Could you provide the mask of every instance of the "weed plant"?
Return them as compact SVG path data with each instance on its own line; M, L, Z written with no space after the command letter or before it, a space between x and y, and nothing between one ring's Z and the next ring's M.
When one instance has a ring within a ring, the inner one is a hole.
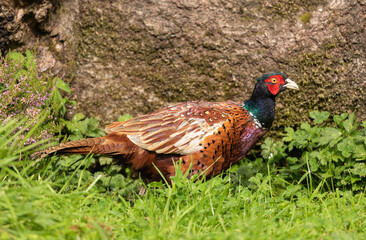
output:
M11 119L19 121L24 119L28 119L33 123L25 129L21 126L14 130L14 134L20 130L23 134L19 134L17 140L21 142L25 137L26 133L41 120L42 122L38 128L34 129L33 135L27 138L23 144L28 145L44 139L52 139L55 134L60 132L61 126L59 120L66 112L65 104L72 102L60 96L59 88L70 93L68 85L58 78L53 78L48 75L42 75L38 73L36 66L36 60L33 53L28 49L24 55L17 52L10 52L4 57L0 59L0 121L2 124L7 123ZM40 116L44 116L42 119Z

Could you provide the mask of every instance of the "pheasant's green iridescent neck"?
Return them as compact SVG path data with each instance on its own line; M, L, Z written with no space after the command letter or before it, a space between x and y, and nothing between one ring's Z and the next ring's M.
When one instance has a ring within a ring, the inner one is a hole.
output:
M252 98L244 102L243 106L245 110L247 110L250 114L256 123L260 128L268 128L271 126L274 119L275 113L275 102L274 98L253 98L252 96Z

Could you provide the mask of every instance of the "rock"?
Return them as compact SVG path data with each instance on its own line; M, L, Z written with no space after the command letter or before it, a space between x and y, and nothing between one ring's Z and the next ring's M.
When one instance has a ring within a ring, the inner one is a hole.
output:
M273 0L269 1L239 0L218 1L214 0L189 1L183 0L136 1L108 0L67 0L22 1L17 5L9 0L5 0L0 13L0 47L4 53L8 47L20 51L38 45L39 59L38 65L41 72L50 70L72 84L74 89L73 96L79 104L69 112L79 111L89 116L98 116L104 124L115 121L122 113L141 115L172 103L191 100L223 101L228 99L240 101L249 97L255 83L253 79L268 71L277 70L287 73L291 79L299 83L302 92L296 93L286 93L278 99L278 109L274 129L283 126L293 126L308 119L308 112L314 109L337 113L354 111L359 119L366 120L365 39L365 22L366 6L364 1L319 0L303 1Z

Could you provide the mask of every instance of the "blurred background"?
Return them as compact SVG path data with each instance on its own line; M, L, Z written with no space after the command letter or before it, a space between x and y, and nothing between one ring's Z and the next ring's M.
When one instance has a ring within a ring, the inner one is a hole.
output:
M73 90L71 98L78 102L68 110L68 117L80 111L88 116L97 116L103 125L117 120L119 114L128 113L137 116L177 102L193 100L223 101L228 100L242 101L250 97L256 78L269 71L277 70L285 73L300 86L301 92L289 91L277 98L277 114L273 130L278 130L278 126L295 126L307 119L311 110L325 110L337 114L344 112L354 112L359 120L366 120L366 51L366 0L306 0L269 0L265 1L245 0L159 0L152 1L100 0L23 0L2 0L0 5L0 48L3 55L10 50L21 51L28 49L37 49L37 69L42 73L50 73L61 78L70 84Z

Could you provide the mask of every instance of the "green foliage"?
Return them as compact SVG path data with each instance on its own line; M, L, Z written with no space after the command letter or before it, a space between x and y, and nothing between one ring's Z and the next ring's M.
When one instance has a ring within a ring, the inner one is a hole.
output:
M248 181L244 181L255 175L256 171L248 171L248 168L253 168L262 173L272 177L272 181L280 187L284 188L289 184L303 184L310 192L317 187L324 191L335 191L335 187L345 190L360 191L364 189L366 178L366 148L365 121L360 125L355 119L354 113L350 114L334 115L332 123L328 112L320 112L316 111L309 113L315 125L311 125L308 123L302 123L299 130L287 127L282 139L277 141L267 138L262 146L261 158L257 158L254 163L246 158L245 172L252 172L251 176L246 175L242 175L243 181L249 186ZM243 173L243 169L239 169L239 174Z
M118 122L122 122L133 118L130 114L126 113L128 114L124 114L120 116L119 115Z
M103 130L99 128L99 123L98 119L93 117L91 118L85 118L84 114L80 113L76 113L73 117L71 121L61 120L62 122L65 126L65 133L69 136L69 140L72 141L78 140L80 139L89 137L90 138L103 136L104 135L104 131Z
M62 96L59 90L65 91L67 93L71 93L71 90L69 85L64 82L60 79L56 77L55 79L56 85L56 86L50 97L50 104L52 104L51 112L53 115L57 115L61 117L60 121L66 113L66 105L74 105L77 103L74 101L69 100L67 97L62 97Z
M40 120L39 116L45 116L42 120L42 124L33 132L33 136L29 137L24 144L28 145L46 138L52 138L54 134L60 132L61 128L59 118L65 114L65 104L72 103L66 99L61 97L59 89L65 90L69 90L64 82L57 78L52 78L47 75L40 75L37 70L36 65L36 60L34 55L30 50L26 50L24 55L17 52L9 52L6 57L0 59L0 120L4 125L10 118L20 120L25 118L30 120L37 119L36 121L32 121L33 125L22 131L24 134L19 135L19 140L24 139L25 135L29 130L33 126ZM20 126L13 131L16 132L24 127Z
M34 124L32 121L28 121L28 119L23 119L19 121L11 119L6 122L0 121L0 160L1 158L0 167L0 171L5 171L9 170L9 165L13 161L20 158L24 157L26 152L42 142L32 144L26 147L19 147L17 140L19 135L25 135L25 138L21 141L25 142L29 138L39 125L40 124L36 124L30 131L26 131L27 128ZM14 133L17 129L17 131L14 135Z
M85 138L89 138L100 137L104 135L105 134L103 130L99 127L99 121L96 117L86 118L84 114L80 113L76 113L73 117L71 121L68 121L63 119L59 120L64 124L65 128L63 133L67 135L69 141L73 141ZM125 121L132 118L133 117L129 114L124 114L124 115L119 116L118 121Z
M312 111L311 113L310 111L310 116L316 124L320 124L324 122L323 121L328 119L330 114L328 113L330 112L322 112L316 111Z

